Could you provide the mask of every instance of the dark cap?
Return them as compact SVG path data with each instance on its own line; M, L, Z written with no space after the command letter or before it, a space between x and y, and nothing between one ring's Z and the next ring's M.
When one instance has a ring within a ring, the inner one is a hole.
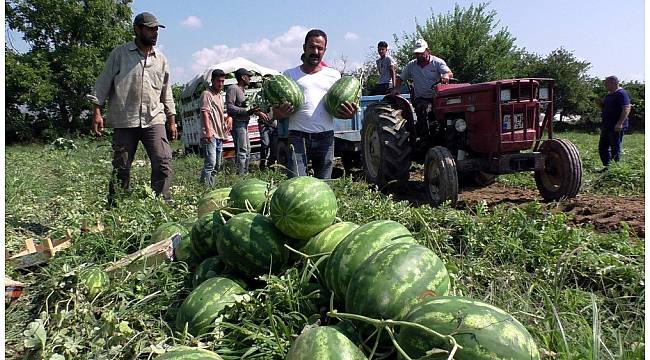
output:
M244 74L245 75L253 76L253 73L244 68L240 68L235 71L235 75L237 78L241 78Z
M138 26L157 27L165 28L165 26L159 23L156 17L152 14L147 12L144 12L137 15L134 20L134 26Z

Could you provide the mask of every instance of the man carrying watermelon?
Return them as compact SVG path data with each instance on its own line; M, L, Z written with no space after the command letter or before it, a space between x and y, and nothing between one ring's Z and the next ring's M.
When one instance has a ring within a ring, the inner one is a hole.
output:
M235 77L238 84L229 86L226 92L227 111L229 116L233 118L232 134L236 153L235 161L238 174L241 175L247 174L251 155L250 144L250 140L248 134L248 125L251 115L257 115L262 121L268 121L268 115L255 107L247 108L246 98L244 89L249 85L253 73L244 68L241 68L235 71Z
M286 103L273 108L273 117L277 119L289 117L289 125L287 169L289 177L302 176L307 176L307 164L311 160L315 178L327 179L331 178L334 156L334 116L328 113L325 106L325 96L330 87L342 76L337 70L322 65L323 57L326 51L327 41L327 35L323 30L313 29L306 34L303 46L304 55L302 59L303 63L297 67L285 70L283 74L296 82L304 95L304 102L298 109L294 109L290 104ZM352 119L358 108L355 103L343 102L336 113L336 118L345 119Z

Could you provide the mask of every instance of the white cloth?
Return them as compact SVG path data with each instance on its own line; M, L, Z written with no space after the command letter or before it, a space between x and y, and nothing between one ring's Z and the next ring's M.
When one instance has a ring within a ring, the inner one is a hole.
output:
M305 101L289 119L289 130L296 130L311 133L315 133L329 131L334 129L334 117L328 113L325 107L325 95L330 88L341 76L337 70L329 67L323 67L319 72L312 74L305 74L298 65L297 67L285 70L283 74L295 81L303 92Z

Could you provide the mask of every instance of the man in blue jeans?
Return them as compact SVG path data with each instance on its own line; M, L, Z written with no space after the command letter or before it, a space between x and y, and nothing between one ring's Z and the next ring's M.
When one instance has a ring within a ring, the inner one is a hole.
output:
M285 71L284 75L295 80L298 85L303 92L305 101L298 109L293 109L287 102L273 109L273 117L277 119L289 116L289 146L287 164L288 177L307 176L307 163L311 160L315 178L327 179L331 178L334 154L334 117L326 111L324 97L328 90L341 76L337 70L322 65L322 60L326 50L327 42L327 36L322 30L312 29L306 35L303 47L304 54L302 65ZM358 105L345 101L337 111L336 118L351 119L357 111Z
M211 85L201 94L200 101L200 107L202 123L202 132L201 143L205 150L204 165L201 174L200 180L207 186L214 186L213 175L221 168L222 146L223 140L227 138L226 133L228 128L230 128L232 119L225 114L223 99L221 95L224 85L226 74L220 69L214 69L211 75Z
M624 89L620 87L618 78L615 76L610 76L605 79L604 84L609 93L601 100L602 116L601 133L599 143L599 152L601 161L605 167L602 171L606 169L611 160L618 162L620 158L621 147L623 135L628 127L628 117L631 108L629 95Z
M248 125L251 115L257 115L261 120L268 121L268 115L260 110L257 106L249 109L246 101L245 90L250 83L253 73L244 68L241 68L235 71L235 76L238 84L229 86L226 92L227 112L233 119L233 123L232 134L235 147L236 155L235 161L238 175L242 175L247 174L251 155L250 144L250 140L248 134Z

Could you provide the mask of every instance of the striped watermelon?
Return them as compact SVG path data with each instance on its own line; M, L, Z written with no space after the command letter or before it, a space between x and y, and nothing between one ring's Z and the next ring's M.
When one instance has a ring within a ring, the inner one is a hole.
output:
M387 246L376 252L359 266L350 280L345 297L345 305L346 311L378 319L385 319L402 320L413 306L427 296L445 296L449 291L450 280L445 265L433 251L421 245L415 244L396 243Z
M342 333L333 327L327 326L320 326L305 330L296 339L289 350L285 360L332 360L336 359L345 360L358 360L367 359L363 352L351 341Z
M270 219L260 214L248 212L236 215L227 221L222 230L222 236L218 237L217 242L218 252L228 267L251 278L270 272L275 272L285 265L288 256L284 247L285 239L281 232L276 229Z
M361 93L361 83L355 76L343 76L336 81L328 91L325 97L325 105L326 109L330 115L335 116L340 106L345 102L355 103L359 106L359 102Z
M224 261L218 256L213 256L207 258L200 263L194 271L192 279L193 281L193 287L195 288L207 279L215 277L220 275L224 272L226 267Z
M494 306L478 301L462 297L444 296L429 299L413 308L404 320L422 325L444 335L452 335L458 344L464 347L455 353L454 358L459 360L468 359L524 359L529 360L540 359L539 351L531 335L523 325L508 313ZM406 353L412 358L420 358L429 350L436 348L451 350L449 344L440 339L413 327L402 326L399 331L397 341Z
M215 353L205 349L195 348L184 346L177 346L172 348L164 354L159 356L154 359L159 360L223 360L219 355Z
M325 283L332 292L336 295L338 299L344 299L350 280L353 274L365 260L369 257L376 251L392 243L404 243L415 244L415 240L409 230L399 223L391 220L376 220L361 226L347 235L336 247L330 256L325 269Z
M197 210L199 219L209 213L211 213L215 210L221 209L227 206L227 199L231 191L231 187L223 188L212 190L203 195L199 201Z
M332 225L327 228L308 240L306 244L298 249L299 251L307 255L314 255L327 253L331 253L338 244L351 232L360 226L350 222L340 222ZM326 259L320 263L318 268L322 278L324 274L325 268L327 262ZM311 260L315 262L319 260L319 258L311 258Z
M180 241L174 249L175 260L185 262L190 268L194 268L200 262L203 257L196 252L193 247L190 234L186 234L181 237Z
M336 197L329 185L323 181L309 176L303 176L290 179L280 184L272 196L270 204L270 217L277 228L291 238L302 240L311 238L331 225L335 219L337 208Z
M283 75L276 75L263 82L262 89L263 96L272 107L277 107L286 102L290 104L293 108L294 112L298 110L304 102L304 94L296 82L292 79Z
M268 199L268 188L269 184L267 182L254 178L239 181L239 182L233 186L229 194L229 203L232 213L240 213L248 211L247 203L256 212L261 212Z
M87 291L88 295L93 298L101 292L107 289L110 283L110 280L107 273L101 268L97 266L91 266L80 271L78 275L78 284Z
M217 254L216 239L213 233L213 214L208 213L194 223L190 232L190 238L194 252L201 258L205 258Z
M179 308L176 319L176 324L177 330L182 332L186 326L189 333L195 336L210 332L214 324L215 319L221 315L227 307L234 305L245 291L241 286L234 281L230 279L222 277L213 277L205 281L196 287L183 302Z
M150 243L156 243L172 236L175 234L179 234L183 236L189 233L188 228L177 222L167 222L158 226L151 234Z

